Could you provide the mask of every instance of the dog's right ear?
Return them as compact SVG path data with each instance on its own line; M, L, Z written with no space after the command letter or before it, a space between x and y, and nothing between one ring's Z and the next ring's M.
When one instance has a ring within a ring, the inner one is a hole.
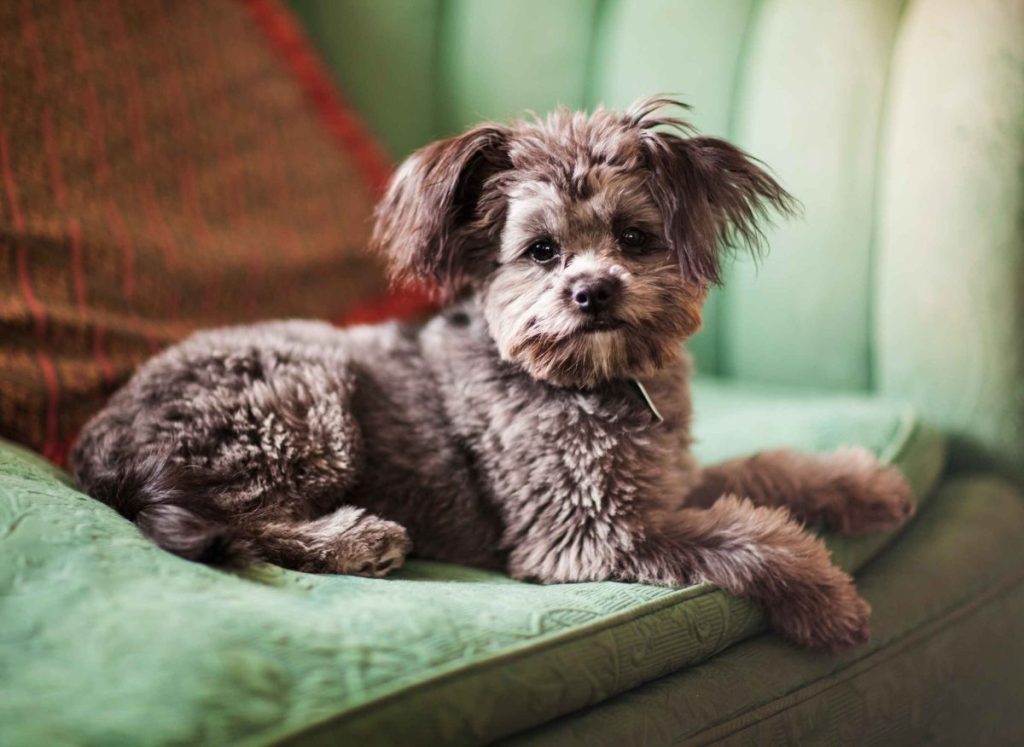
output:
M385 195L376 208L372 245L387 256L393 280L401 281L417 280L435 283L445 296L451 297L482 271L482 252L496 239L502 210L489 199L487 205L481 205L485 184L490 177L510 167L507 153L509 130L501 125L485 124L474 128L464 134L425 146L407 159L393 176Z

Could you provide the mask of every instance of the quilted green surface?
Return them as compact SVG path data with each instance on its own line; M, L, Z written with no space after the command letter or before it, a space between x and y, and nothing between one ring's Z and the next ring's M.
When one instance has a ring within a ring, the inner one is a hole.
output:
M332 742L343 736L365 743L479 743L533 726L700 661L764 628L758 610L707 585L674 590L613 582L540 587L514 582L497 574L417 561L395 578L382 580L304 575L264 566L236 575L189 563L150 546L130 523L68 486L65 475L15 447L1 447L0 466L0 744L265 744L289 738L306 743ZM919 495L927 495L942 467L941 440L901 407L870 399L791 393L703 383L696 392L702 455L715 459L779 443L820 450L851 443L866 445L905 470ZM858 567L890 538L870 537L855 541L832 541L837 556L847 567Z

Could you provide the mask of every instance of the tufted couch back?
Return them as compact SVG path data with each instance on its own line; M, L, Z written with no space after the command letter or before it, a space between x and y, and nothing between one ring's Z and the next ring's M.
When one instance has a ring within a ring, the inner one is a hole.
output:
M770 232L771 254L759 267L749 260L735 263L725 286L710 301L704 330L691 345L703 373L769 383L842 390L868 390L911 401L954 437L953 465L993 465L1024 476L1024 3L1019 0L841 0L402 0L291 0L294 7L370 124L399 158L425 142L486 118L506 119L532 108L622 106L645 94L674 92L693 105L692 119L703 131L732 139L766 162L804 205L804 216Z

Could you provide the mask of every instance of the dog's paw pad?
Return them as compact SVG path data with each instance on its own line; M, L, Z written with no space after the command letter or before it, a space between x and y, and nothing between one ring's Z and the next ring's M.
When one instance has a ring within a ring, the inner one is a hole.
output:
M396 523L369 516L341 540L342 544L337 555L336 572L346 574L370 577L382 577L401 567L407 554L413 547L405 528Z
M862 645L869 640L871 607L857 592L851 580L843 574L845 579L838 583L816 588L809 592L797 591L790 597L781 601L769 610L772 625L780 634L801 646L817 650L835 652Z

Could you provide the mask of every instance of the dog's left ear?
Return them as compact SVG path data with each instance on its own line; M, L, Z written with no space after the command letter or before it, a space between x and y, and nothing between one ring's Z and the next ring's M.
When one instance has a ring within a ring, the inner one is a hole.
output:
M706 285L721 283L721 258L723 253L744 245L756 254L763 247L764 237L760 224L769 219L772 210L787 216L796 210L798 203L757 161L735 146L723 140L709 137L685 137L675 132L658 132L647 128L652 124L686 125L674 119L645 123L642 138L652 176L651 189L664 217L665 234L678 256L682 271Z
M397 280L423 280L436 283L443 295L450 297L481 272L482 252L493 240L493 232L499 230L500 208L484 198L485 184L490 177L508 168L507 150L509 130L501 125L485 124L476 127L461 135L430 144L410 156L395 173L383 198L376 208L372 245L388 257L393 278Z

